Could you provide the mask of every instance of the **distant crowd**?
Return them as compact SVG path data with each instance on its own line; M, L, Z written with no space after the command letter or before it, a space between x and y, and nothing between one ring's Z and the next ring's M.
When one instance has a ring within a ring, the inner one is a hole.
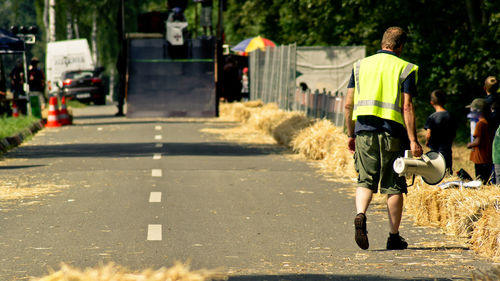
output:
M4 114L11 115L13 104L21 114L27 115L28 96L24 87L25 77L24 67L22 61L18 60L16 64L9 74L10 88L12 95L12 101L6 97L6 93L2 91L2 97L0 105L0 115ZM46 98L44 94L45 88L45 74L39 67L39 58L33 57L30 62L27 72L27 81L29 88L30 96L38 96L40 107L44 108L46 103Z
M470 121L471 133L471 141L467 144L467 148L471 149L470 160L474 163L475 171L475 177L483 182L483 184L491 184L500 183L500 133L499 129L500 119L500 97L498 93L499 85L497 78L493 76L488 76L485 81L483 88L485 93L484 97L475 99L466 107L471 109L467 117ZM447 171L450 175L452 172L452 143L455 137L456 128L456 124L453 118L445 108L446 96L444 92L440 90L436 90L431 93L430 100L430 104L434 107L435 112L429 116L425 125L426 133L426 145L432 150L440 152L445 158Z

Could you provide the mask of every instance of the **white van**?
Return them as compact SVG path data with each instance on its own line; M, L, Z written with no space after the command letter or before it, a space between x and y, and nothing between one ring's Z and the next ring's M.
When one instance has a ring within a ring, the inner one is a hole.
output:
M63 77L62 76L66 71L81 70L94 70L95 64L93 61L88 43L86 39L77 39L73 40L66 40L47 43L46 62L46 80L49 94L51 95L60 91L58 86L62 84Z

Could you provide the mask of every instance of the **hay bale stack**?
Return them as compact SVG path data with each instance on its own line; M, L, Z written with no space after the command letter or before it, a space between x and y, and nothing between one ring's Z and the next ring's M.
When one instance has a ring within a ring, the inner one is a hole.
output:
M345 178L353 179L357 177L357 174L354 167L353 155L347 150L347 140L344 134L335 136L335 138L345 139L338 142L334 142L332 145L333 147L323 160L321 161L320 166L323 172L330 175L334 175L338 177Z
M164 280L177 281L194 281L217 280L225 280L226 278L219 274L207 270L193 271L195 272L189 271L189 267L179 263L170 268L162 268L158 270L147 269L141 272L131 272L119 266L110 263L108 265L93 269L94 268L88 268L82 271L64 264L62 265L60 270L44 277L30 279L33 281L65 281L69 280L74 281L152 281Z
M219 114L221 119L229 121L238 122L245 122L250 118L251 114L250 110L242 104L240 103L221 103L219 107Z
M437 187L432 187L422 182L421 181L414 190L410 190L406 200L407 211L414 216L417 224L424 225L440 226L444 228L448 234L465 238L469 238L473 231L475 222L481 218L483 210L492 205L499 199L500 193L498 187L486 186L479 189L450 189L442 190Z
M293 150L303 155L308 159L315 160L322 160L329 154L334 152L334 150L338 150L338 144L342 144L344 146L343 151L347 151L345 148L347 141L340 140L345 138L345 134L343 134L342 129L335 127L329 120L322 120L301 131L291 142Z
M279 109L276 104L268 104L260 108L256 108L252 110L252 114L248 120L248 124L252 126L256 129L260 130L270 135L271 135L276 127L285 119L288 114L284 111Z
M285 117L274 129L272 133L273 137L280 145L284 145L289 146L294 137L302 130L308 127L313 123L310 119L306 117L304 113L298 112L288 112Z
M470 240L472 245L472 249L478 253L484 256L492 258L495 262L500 262L500 202L497 201L496 206L490 206L482 212L482 215L480 219L474 223L473 227L474 229Z
M445 230L447 234L463 238L468 239L471 244L473 249L479 254L492 258L496 260L500 260L500 188L493 186L484 186L478 189L457 188L453 188L442 190L438 187L433 187L419 181L415 188L409 190L407 198L406 208L407 212L415 218L415 222L419 225L441 226ZM453 178L449 178L445 180L456 180Z
M473 224L481 218L483 210L491 205L490 191L491 187L484 187L478 190L474 189L452 189L444 199L446 202L445 207L448 211L448 217L446 221L445 228L449 234L453 234L459 237L469 238L473 230Z
M409 189L405 205L408 213L414 216L415 222L419 225L426 225L439 226L441 222L440 210L439 206L441 205L439 196L440 190L436 188L433 188L425 184L419 179L416 184L414 189Z

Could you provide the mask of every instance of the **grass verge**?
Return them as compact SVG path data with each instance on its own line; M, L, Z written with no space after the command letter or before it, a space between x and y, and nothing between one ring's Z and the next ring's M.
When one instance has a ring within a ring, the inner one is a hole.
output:
M30 116L21 116L17 118L9 117L5 116L0 118L0 139L12 136L32 126L34 122L40 121L37 117Z

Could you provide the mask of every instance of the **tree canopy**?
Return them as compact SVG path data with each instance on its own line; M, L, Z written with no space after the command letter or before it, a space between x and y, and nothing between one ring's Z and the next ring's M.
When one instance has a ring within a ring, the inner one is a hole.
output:
M483 86L485 78L490 75L499 76L500 60L500 5L495 0L467 0L453 1L449 0L433 1L427 0L405 1L383 0L379 1L357 0L332 1L328 0L291 0L287 1L271 0L264 1L254 0L229 0L228 10L225 17L227 39L234 44L247 37L261 35L281 44L295 43L299 46L326 45L366 45L368 56L380 48L380 40L385 29L391 26L401 26L408 32L409 40L403 51L402 57L420 66L418 87L419 95L416 99L419 126L423 126L425 119L432 109L428 104L430 92L435 89L443 89L449 96L447 108L455 114L461 126L459 137L464 140L469 135L465 127L466 105L476 97L484 96Z

